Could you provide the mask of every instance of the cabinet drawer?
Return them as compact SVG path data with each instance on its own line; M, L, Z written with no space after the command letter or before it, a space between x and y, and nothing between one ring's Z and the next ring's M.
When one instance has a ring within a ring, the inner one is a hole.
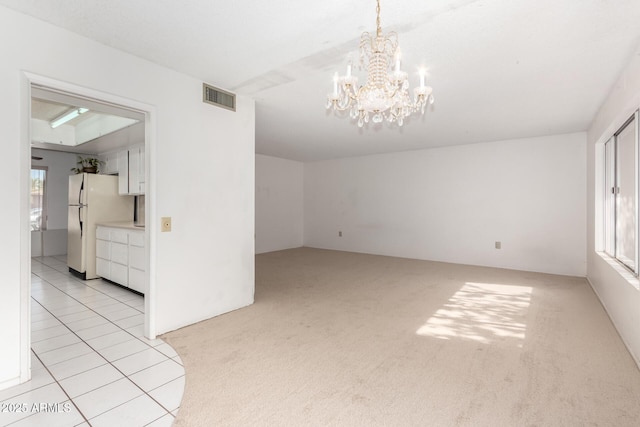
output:
M141 293L145 293L145 272L134 268L129 267L129 281L128 286L132 289Z
M126 266L128 263L128 248L126 244L117 243L111 242L111 262L122 264Z
M128 286L128 269L126 265L122 265L114 263L111 263L110 272L110 277L109 279L121 285Z
M110 260L110 244L108 241L102 240L96 240L96 256L105 260Z
M96 260L96 274L101 277L108 279L110 279L110 262L104 259L98 258Z
M111 237L110 241L114 242L126 244L128 243L128 237L127 239L128 234L126 230L120 229L111 229L111 234L110 232Z
M144 232L133 231L129 231L129 244L133 246L136 246L144 248L145 244L145 236Z
M129 249L129 266L143 271L145 270L145 252L144 248L132 246Z
M110 240L110 229L104 227L98 226L96 232L96 238L99 239L106 240Z

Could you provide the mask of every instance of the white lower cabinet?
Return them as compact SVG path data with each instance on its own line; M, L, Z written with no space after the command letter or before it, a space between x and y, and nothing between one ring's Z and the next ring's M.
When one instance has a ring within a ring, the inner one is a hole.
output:
M146 288L145 259L145 235L143 230L132 230L102 226L98 226L96 234L96 271L99 276L141 293L145 293Z
M145 259L144 236L144 232L136 231L130 231L129 238L128 276L129 280L129 287L132 289L145 294Z
M112 262L110 268L110 276L111 274L110 280L124 286L128 286L128 270L126 265L119 264L115 262Z
M111 246L111 262L126 266L128 265L128 246L129 245L113 241L110 242Z
M101 259L99 255L97 255L96 262L96 274L104 278L109 278L110 276L110 261L107 259L102 258Z
M141 293L145 293L144 289L145 287L145 273L144 271L129 267L129 287L134 290Z

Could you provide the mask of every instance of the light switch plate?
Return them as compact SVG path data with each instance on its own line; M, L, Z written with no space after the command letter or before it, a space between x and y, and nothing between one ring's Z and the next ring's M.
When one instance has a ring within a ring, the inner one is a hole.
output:
M161 220L161 232L170 232L171 230L171 217L162 217Z

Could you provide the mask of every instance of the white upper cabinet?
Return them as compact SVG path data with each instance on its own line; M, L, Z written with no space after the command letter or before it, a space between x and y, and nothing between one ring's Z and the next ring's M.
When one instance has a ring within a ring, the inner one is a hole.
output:
M145 182L144 173L144 146L135 146L137 147L132 147L128 150L129 162L128 166L129 176L129 194L137 195L140 194L144 194L144 180Z
M121 183L120 194L139 194L135 191L130 192L128 182L129 178L128 151L135 148L138 152L140 147L144 147L145 135L145 125L143 121L110 133L104 134L91 143L98 147L102 148L106 151L98 156L105 163L100 166L100 173L110 175L119 175L124 181Z
M118 152L111 152L105 154L101 156L101 160L105 163L100 167L100 173L104 174L113 175L118 174Z
M139 187L140 193L138 194L145 194L145 181L146 183L145 174L145 149L144 145L139 148Z
M137 145L117 152L117 173L119 177L119 194L124 195L140 195L145 194L145 150L144 145ZM108 154L104 156L107 162L109 158Z
M117 155L118 174L119 180L119 194L123 195L125 194L129 194L128 164L128 150L120 150Z

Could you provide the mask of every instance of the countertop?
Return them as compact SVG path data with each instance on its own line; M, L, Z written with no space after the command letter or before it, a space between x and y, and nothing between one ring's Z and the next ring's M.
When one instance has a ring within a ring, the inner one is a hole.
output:
M133 221L120 221L118 222L107 222L99 223L95 224L98 226L102 226L115 228L119 228L133 230L144 231L146 227L142 227L136 226L134 225Z

